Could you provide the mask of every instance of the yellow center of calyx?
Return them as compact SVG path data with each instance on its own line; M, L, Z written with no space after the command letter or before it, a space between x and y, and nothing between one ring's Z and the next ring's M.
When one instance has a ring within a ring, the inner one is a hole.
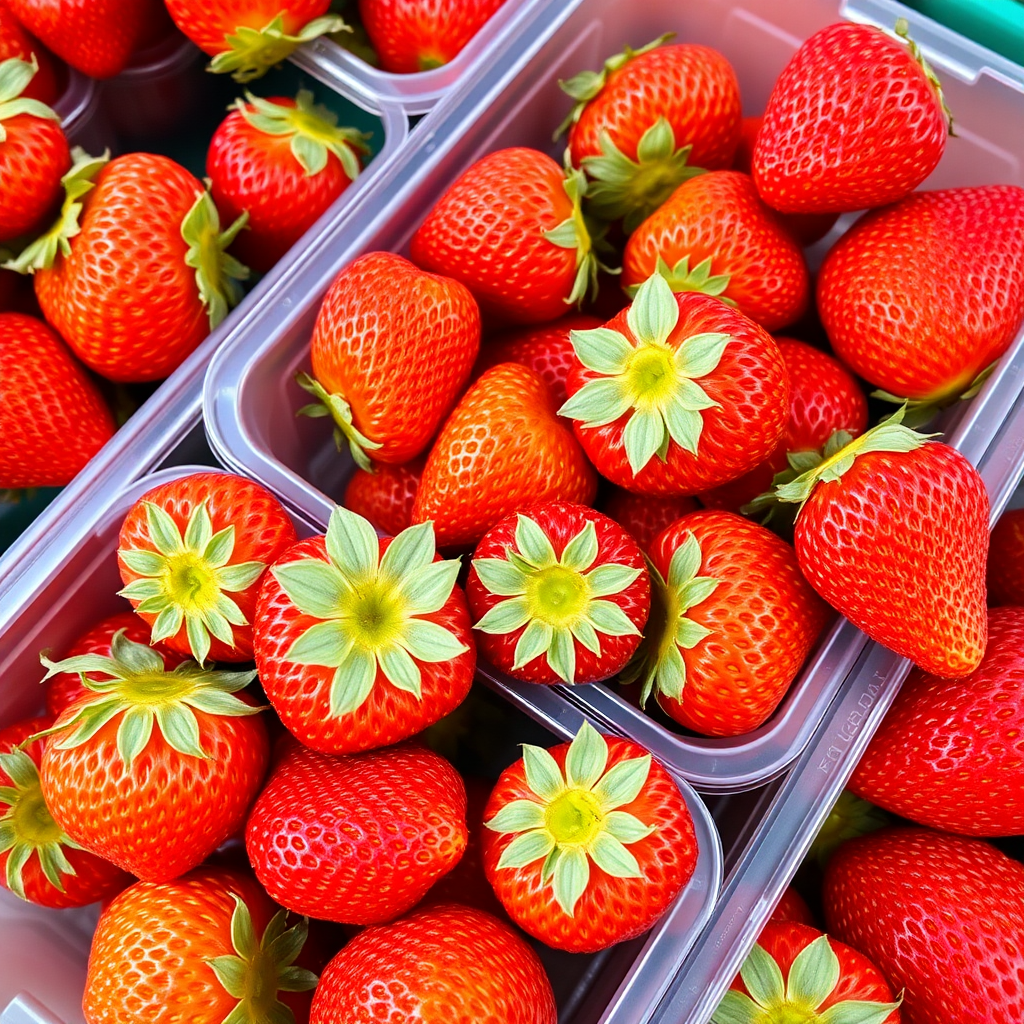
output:
M545 808L544 817L545 827L560 847L587 847L600 833L604 825L605 817L597 800L591 792L578 788L567 790L558 796Z
M535 572L526 578L525 596L530 617L546 623L555 628L568 628L577 623L584 617L591 598L591 589L586 579L580 572L555 564Z
M401 636L408 617L407 610L398 590L387 581L375 579L355 588L344 595L339 605L339 617L345 621L354 641L354 645L375 653L393 645Z
M11 815L16 834L20 840L34 846L41 846L59 842L62 836L61 830L52 817L44 801L40 787L36 784L23 791L12 808Z
M674 395L678 385L678 376L675 366L675 353L667 344L659 343L639 347L629 356L623 376L633 406L639 410L663 407Z
M186 610L206 611L214 608L220 595L220 589L214 572L200 554L187 550L167 557L165 567L161 575L165 593L169 600Z

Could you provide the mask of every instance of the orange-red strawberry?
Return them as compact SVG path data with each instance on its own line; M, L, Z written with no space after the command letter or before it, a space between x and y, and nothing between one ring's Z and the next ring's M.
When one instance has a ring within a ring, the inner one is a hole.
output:
M37 72L25 89L22 95L28 98L35 99L50 107L60 94L57 70L53 59L45 49L28 35L9 7L7 0L0 0L0 63L14 57L29 62L34 58L38 66Z
M268 566L297 539L294 526L279 502L266 489L241 476L213 472L195 474L160 485L144 494L130 509L120 529L118 563L124 587L120 592L152 628L152 641L193 657L202 665L208 660L242 662L253 658L253 617L261 580Z
M603 476L628 490L643 494L690 495L740 476L764 460L777 445L787 418L789 400L785 366L774 339L755 323L717 299L694 292L672 293L667 281L656 273L640 287L632 304L601 329L572 332L578 362L567 379L568 400L558 412L569 419L587 455Z
M370 521L375 528L387 536L395 536L411 525L411 516L414 499L422 475L425 457L421 456L407 463L396 465L377 464L369 471L357 467L346 487L342 501L343 505Z
M485 372L468 390L447 420L430 451L413 506L412 522L433 521L439 546L446 549L476 545L485 532L507 515L536 502L558 499L590 505L596 493L596 476L571 431L559 418L548 387L533 369L507 362Z
M622 285L631 294L656 271L667 278L673 292L692 291L718 296L771 332L800 319L809 301L809 277L800 247L782 226L776 215L759 200L751 178L736 171L717 171L686 181L630 236L624 251Z
M678 184L702 170L730 167L740 137L741 105L736 73L723 55L708 47L692 44L663 45L667 35L635 51L629 49L606 60L601 72L583 71L560 85L577 102L563 126L569 128L569 152L574 165L583 168L594 181L587 193L594 213L609 221L624 218L626 232L631 231L669 197Z
M455 904L424 908L389 925L366 929L347 944L324 969L313 1003L309 1024L337 1024L341 1021L391 1022L415 1020L457 1022L460 1016L477 1024L556 1024L556 1005L550 982L536 953L513 929L481 911Z
M246 828L246 849L257 876L271 896L290 909L320 919L352 924L376 924L389 921L416 905L437 879L459 862L467 843L465 787L460 776L447 761L426 749L409 744L341 757L315 752L292 742L278 761L267 784L253 806ZM291 856L290 850L302 850L301 857Z
M786 213L818 213L851 211L895 202L910 193L939 164L950 123L937 79L907 35L907 22L900 20L896 26L896 38L870 25L838 23L816 32L803 43L779 77L768 100L753 156L753 177L762 198L771 206Z
M565 172L552 158L536 150L520 147L495 151L468 168L439 200L413 236L410 246L411 259L423 268L452 277L468 287L487 314L516 323L537 323L557 319L595 290L598 262L580 205L587 186L581 172Z
M764 723L780 703L828 620L828 610L803 577L791 546L767 529L729 512L707 510L692 513L674 522L655 540L650 553L652 569L652 623L646 634L646 649L623 678L643 680L642 702L653 692L660 706L677 722L704 735L733 736L747 733Z
M503 519L487 532L475 549L467 585L467 595L480 648L495 666L515 677L537 683L589 683L609 678L623 668L639 645L650 607L650 586L643 556L635 540L619 524L588 507L561 501L550 501L531 506L525 511Z
M694 497L660 497L634 494L617 487L609 488L600 508L609 517L621 525L637 542L643 552L648 554L655 538L668 526L677 519L700 508L700 504Z
M918 193L893 206L867 214L834 244L823 263L817 286L818 310L836 354L858 374L889 393L924 404L949 402L967 390L981 373L1004 353L1024 322L1024 187L987 186Z
M665 769L634 741L616 737L605 738L586 722L573 741L549 749L523 744L523 758L502 772L485 811L484 857L486 873L508 913L525 931L551 946L575 952L594 952L643 933L661 916L690 879L699 854L691 817L679 788Z
M1024 605L1024 509L1013 509L1003 513L992 531L990 542L987 577L988 604L992 606L1009 605Z
M368 520L339 507L332 513L326 536L307 539L281 553L261 588L255 616L255 656L263 688L285 726L306 746L331 753L349 753L392 744L417 733L451 712L464 700L472 684L476 657L465 596L456 583L460 562L438 560L430 523L408 528L393 538L378 538Z
M101 393L58 336L41 320L18 313L0 313L0 490L64 485L70 481L113 435L115 428L114 420Z
M815 919L806 901L792 886L787 886L771 915L768 923L794 922L814 927Z
M481 330L479 310L470 292L456 280L422 271L401 256L377 251L358 258L338 275L323 300L311 341L313 379L300 377L299 383L319 400L301 411L305 414L332 417L339 450L345 442L358 466L370 470L369 452L375 460L391 464L404 463L420 454L431 440L465 384L478 351Z

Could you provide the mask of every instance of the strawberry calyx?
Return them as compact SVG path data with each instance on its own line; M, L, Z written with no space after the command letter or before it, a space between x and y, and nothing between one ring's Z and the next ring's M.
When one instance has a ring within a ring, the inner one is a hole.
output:
M302 89L297 93L294 106L286 106L258 97L246 90L244 101L239 98L233 106L256 131L273 136L287 136L290 140L290 150L309 178L317 175L326 167L329 154L333 153L338 158L347 177L352 182L359 176L360 168L357 153L369 154L370 150L366 143L370 136L351 128L339 128L337 114L322 105L314 105L312 92Z
M707 257L691 269L689 265L690 256L684 256L671 268L660 254L654 271L666 279L673 294L684 292L698 292L718 298L730 306L736 307L735 301L722 294L728 286L731 275L711 275L712 257ZM641 285L635 284L624 288L625 293L633 299Z
M545 748L527 744L522 745L525 776L533 797L510 801L483 825L493 832L516 835L500 855L497 869L518 870L542 859L541 884L550 885L556 902L570 918L590 881L590 862L612 877L637 879L644 876L633 853L626 848L652 834L657 828L620 809L636 800L648 780L652 755L622 760L607 770L608 748L605 738L585 722L569 746L563 770Z
M221 231L219 214L210 193L203 190L181 223L181 236L189 247L185 256L185 264L196 271L195 277L201 303L207 310L211 330L215 329L225 318L229 310L240 302L244 293L239 282L249 279L250 270L226 251L248 222L249 214L245 210L227 230Z
M435 560L436 546L433 522L420 523L398 533L381 556L379 538L368 520L349 510L338 506L332 512L325 539L327 562L314 557L274 565L270 571L297 610L319 620L296 638L283 657L294 663L335 669L329 693L330 716L337 719L358 709L368 698L380 673L394 687L421 699L422 672L417 662L436 663L449 662L470 649L454 633L427 617L442 609L454 591L461 560Z
M118 548L119 557L139 578L128 583L118 594L134 602L137 612L156 615L152 628L152 643L176 636L184 622L191 652L200 665L205 664L211 647L211 636L230 646L235 647L232 625L245 626L248 621L235 601L227 595L244 591L257 581L267 565L259 560L231 564L236 540L235 526L231 524L214 534L206 501L198 503L190 514L184 535L167 511L153 502L144 501L147 529L154 549Z
M959 401L966 401L976 397L999 363L997 359L983 369L970 383L964 392L958 393L955 388L950 392L922 399L911 399L893 394L882 389L874 390L870 396L885 402L897 405L906 405L906 413L903 421L906 426L914 428L926 425L941 411Z
M784 978L779 964L760 944L755 944L739 973L750 995L733 989L727 992L712 1017L713 1024L881 1024L902 1004L902 995L893 1003L862 1000L844 1000L824 1009L819 1009L839 984L841 972L840 962L826 935L821 935L801 950L790 967L788 979Z
M234 953L206 959L205 963L210 967L225 992L239 1001L223 1020L222 1024L246 1024L257 1021L273 1024L295 1024L294 1012L278 999L278 992L301 992L313 990L319 981L317 974L293 964L304 946L308 932L306 918L286 930L287 911L278 911L267 925L261 939L257 940L249 909L241 898L232 893L236 905L231 917L231 939Z
M296 414L314 418L331 417L334 423L334 438L337 449L341 453L347 443L351 455L357 466L367 472L374 472L373 464L366 452L381 449L382 444L371 440L361 433L354 424L351 406L342 395L329 393L314 377L304 373L298 373L295 378L297 384L304 390L316 397L317 401L300 408Z
M843 790L815 837L808 852L808 857L816 860L820 867L824 868L837 848L847 840L863 836L892 824L892 819L884 810L858 797L848 790Z
M595 564L599 549L595 525L591 520L566 544L560 557L556 556L550 540L538 523L520 512L517 517L515 544L517 551L507 544L504 558L479 558L472 563L484 587L491 593L507 598L490 608L474 626L485 633L503 635L525 627L515 647L513 669L519 669L542 655L552 670L569 685L575 683L576 657L574 640L599 657L601 653L600 635L612 636L639 635L639 630L615 602L603 599L621 592L633 584L643 570L615 563Z
M668 340L678 325L679 307L667 281L657 272L641 285L625 317L633 339L609 327L569 333L577 357L586 368L601 376L586 383L559 410L559 415L580 421L585 428L599 427L629 415L623 430L623 444L632 473L637 474L656 456L666 462L670 440L696 457L703 428L702 410L719 407L695 381L715 371L732 336L724 333L702 333L682 339L674 348Z
M279 15L261 29L238 25L234 34L225 34L225 50L215 56L208 67L213 73L231 73L236 82L245 83L262 76L272 67L282 62L299 46L326 34L352 30L340 16L328 15L314 19L305 25L297 35L289 35L284 30L283 15Z
M949 136L955 137L953 116L946 102L941 83L936 74L924 57L919 45L909 36L909 22L904 18L898 18L893 30L896 38L908 47L911 57L918 63L936 94L941 106L947 124Z
M11 58L0 62L0 142L6 141L7 133L3 122L16 116L25 114L60 123L60 117L55 111L41 101L21 96L38 70L36 58L33 53L29 62L18 58Z

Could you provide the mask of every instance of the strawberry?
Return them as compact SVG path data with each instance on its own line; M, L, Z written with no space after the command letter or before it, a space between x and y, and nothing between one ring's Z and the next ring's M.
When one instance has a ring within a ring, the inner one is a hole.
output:
M596 277L599 265L580 205L586 190L585 178L578 172L564 172L552 158L536 150L521 147L493 151L464 172L434 206L410 240L411 260L425 269L450 276L468 286L486 314L517 323L541 323L559 318L588 294L596 294Z
M51 729L40 767L41 791L56 822L76 843L145 880L166 881L192 869L239 829L263 779L269 752L265 726L254 715L262 710L236 694L253 680L255 672L213 672L187 660L169 672L160 652L120 635L113 637L111 658L89 654L54 662L43 656L48 678L62 672L79 672L91 693L62 712Z
M225 473L195 473L148 490L128 511L119 536L118 563L124 587L120 592L152 628L152 643L162 642L179 653L190 654L202 665L208 660L246 662L253 657L253 629L251 623L261 580L269 564L297 540L294 526L278 500L262 487L245 478Z
M208 866L169 883L138 882L119 895L102 913L92 941L82 1009L88 1024L172 1024L185 1011L190 1024L255 1021L305 1024L317 975L294 963L307 960L305 920L288 927L285 911L278 909L247 873Z
M861 797L916 823L951 832L980 836L1024 835L1024 770L1018 748L1024 724L1024 607L1007 607L990 610L988 646L980 666L969 676L951 681L913 669L894 701L850 781L850 788Z
M984 484L976 469L957 451L902 426L902 409L882 424L851 441L840 431L826 445L822 462L774 491L780 501L799 503L794 543L802 573L825 600L873 639L930 672L944 678L968 675L978 666L984 653L987 633L984 580L988 538L989 503Z
M314 380L300 375L299 384L319 400L300 411L307 415L332 417L339 451L345 441L358 467L371 469L368 451L376 461L392 464L407 462L422 452L453 405L467 379L479 349L480 313L470 292L455 280L419 270L402 257L382 251L363 255L341 271L324 297L310 344Z
M870 25L838 23L819 30L802 44L779 77L769 98L753 154L753 177L762 198L771 206L786 213L819 213L851 211L895 202L907 195L928 176L940 160L951 123L938 80L907 33L907 22L901 18L896 24L896 38Z
M24 97L37 100L50 107L61 94L56 64L49 53L26 33L8 5L8 0L0 0L0 63L12 58L17 58L30 63L34 57L37 65L37 72L23 92Z
M523 744L523 758L502 772L485 811L484 860L486 873L505 909L519 926L548 945L574 952L594 952L643 933L661 916L690 879L699 855L692 820L684 799L672 777L636 742L616 737L605 738L586 722L573 741L549 749Z
M18 313L0 313L0 489L64 485L70 481L114 434L115 422L100 391L54 331L39 319Z
M991 534L987 574L988 604L992 606L1007 605L1024 605L1024 509L1014 509L1004 512L997 522Z
M340 17L329 15L330 0L165 0L167 9L178 28L206 53L214 57L208 68L217 73L232 73L235 80L244 83L261 76L272 67L282 62L300 45L329 33L351 30Z
M460 562L437 559L431 524L410 527L393 538L378 539L369 521L346 509L334 509L326 535L302 541L282 553L264 580L255 613L255 654L262 685L285 726L306 746L329 753L351 753L389 745L411 736L454 710L467 697L477 662L465 597L456 583Z
M458 55L465 46L503 4L506 0L359 0L359 15L384 71L395 73L414 73L430 70L447 64Z
M828 610L801 574L793 548L769 530L729 512L705 510L680 517L655 539L650 554L654 606L643 652L623 677L625 681L643 678L642 705L653 691L660 706L677 722L705 736L736 736L752 731L767 720L783 698L827 622Z
M292 742L285 750L251 812L246 828L246 849L257 876L271 896L293 911L347 924L379 924L399 916L421 900L433 883L459 861L467 844L465 788L460 776L447 761L426 749L410 744L341 757L315 752ZM301 858L290 855L289 850L302 850Z
M622 526L636 541L643 552L648 554L655 537L677 519L699 509L700 505L696 499L688 496L678 497L659 497L633 494L620 488L611 488L606 494L601 506L604 513Z
M855 372L892 395L911 398L917 404L941 404L957 398L1008 348L1024 321L1024 187L988 186L918 193L891 207L866 214L831 248L822 266L817 289L818 310L835 352Z
M474 546L495 523L519 509L536 502L559 499L590 505L596 493L596 476L569 428L559 419L549 390L537 372L513 363L503 363L485 372L467 391L443 426L429 454L413 506L412 522L433 521L439 547L450 548Z
M84 158L63 178L66 196L60 217L49 231L21 254L16 264L24 271L34 270L36 295L47 319L84 363L110 379L128 383L164 378L184 360L242 297L238 281L248 277L248 270L224 252L245 222L241 219L222 233L212 198L186 169L166 157L136 152L108 162Z
M631 296L656 271L668 279L673 292L692 291L718 296L770 332L800 319L808 304L810 278L799 246L784 229L776 215L759 200L751 178L736 171L725 170L706 174L683 183L631 234L624 251L622 285Z
M268 271L330 207L360 172L360 156L369 153L364 133L337 126L337 115L322 106L314 106L312 92L300 90L295 99L280 97L263 99L246 92L246 101L238 100L214 134L207 153L206 164L212 196L222 217L230 224L247 211L250 219L234 245L234 251L250 267L260 273Z
M802 925L815 926L814 916L804 898L791 886L787 886L771 915L768 923L794 922Z
M896 998L883 973L863 954L808 925L792 922L768 923L762 932L734 982L712 1017L712 1024L774 1024L779 1021L813 1020L829 1024L840 1021L855 1021L861 1024L899 1024L901 998Z
M0 730L0 871L0 885L24 900L52 908L79 907L108 897L129 883L130 877L111 864L84 850L70 839L53 820L41 793L38 770L43 750L43 740L30 738L51 726L53 719L48 716L16 723Z
M946 1021L961 1024L1016 1024L1024 1018L1024 867L982 841L947 835L920 828L891 828L845 843L834 855L826 871L823 896L828 932L859 950L881 969L894 988L906 989L901 1013L904 1024L935 1024Z
M696 493L741 475L768 457L780 438L788 411L788 388L784 364L775 341L763 329L715 298L691 292L673 295L667 281L656 273L640 287L631 305L602 328L571 334L578 362L567 379L568 400L558 413L572 420L577 437L599 472L611 481L636 493L677 496Z
M623 668L637 648L650 608L650 585L642 554L634 539L617 523L588 507L561 501L548 501L503 519L487 532L476 547L467 584L467 596L481 650L496 667L518 679L541 683L589 683L609 678Z
M454 904L422 909L388 925L367 929L350 941L324 969L313 1003L309 1024L335 1024L340 1021L470 1021L474 1024L557 1024L554 994L537 954L513 929L481 911Z
M37 227L57 205L61 194L61 179L71 165L71 155L57 114L43 103L24 94L38 67L33 56L31 63L14 57L0 62L0 193L5 198L0 210L0 242L11 241Z
M739 88L735 73L726 58L711 48L693 44L663 45L671 33L634 51L628 48L606 60L600 72L584 71L559 85L577 102L559 131L568 127L569 152L574 165L583 168L594 181L588 192L592 212L606 220L622 219L628 233L662 204L680 183L705 169L729 168L740 137L741 109Z
M346 487L341 504L370 521L374 528L388 536L395 536L411 525L411 516L414 499L422 474L425 458L421 456L407 463L396 465L378 464L368 471L357 466Z

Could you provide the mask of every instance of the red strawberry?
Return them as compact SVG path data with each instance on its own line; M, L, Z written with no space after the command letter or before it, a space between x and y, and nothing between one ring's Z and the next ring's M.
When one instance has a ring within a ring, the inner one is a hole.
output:
M1024 771L1018 747L1024 727L1024 607L1004 607L989 612L989 642L981 665L970 676L952 681L914 670L905 682L849 782L850 788L864 799L918 823L951 832L980 836L1024 835Z
M246 847L257 876L272 897L296 912L350 924L378 924L395 918L418 903L437 879L459 862L467 843L465 788L460 776L446 760L423 748L409 744L337 758L291 743L282 756L252 810L246 828ZM292 856L291 850L301 851L301 857Z
M828 620L828 610L801 574L793 548L769 530L729 512L696 511L675 521L653 542L651 553L654 610L646 636L647 652L633 664L625 679L643 678L642 702L653 692L662 708L677 722L706 736L738 736L762 725L779 705Z
M455 582L461 563L437 559L431 524L410 527L393 539L378 539L368 520L339 507L332 514L326 536L304 540L281 554L264 581L255 614L256 660L263 687L285 726L306 746L330 753L350 753L392 744L413 735L451 712L464 700L472 684L476 658L465 597Z
M43 321L18 313L0 313L0 490L64 485L70 481L114 434L114 419L94 382L80 366L57 335Z
M567 381L569 399L558 413L574 421L574 430L589 458L603 476L633 492L662 495L690 495L741 475L764 460L780 439L788 411L788 388L784 364L773 338L750 320L712 297L686 291L674 296L664 278L656 273L641 286L631 306L599 330L574 332L573 341L578 361Z
M679 518L700 508L699 502L694 497L659 497L633 494L620 488L611 488L602 502L602 511L610 518L617 522L632 535L644 553L648 553L655 538L669 525Z
M443 549L474 546L488 529L504 517L533 503L558 499L590 505L596 493L596 476L569 428L558 417L549 389L534 370L507 362L485 372L468 390L443 426L429 454L413 506L413 522L433 521L438 543Z
M634 539L614 521L588 507L558 500L530 506L527 511L506 517L487 532L475 549L467 585L467 596L481 650L496 667L518 679L541 683L589 683L609 678L625 666L639 644L650 606L650 585L642 554Z
M699 856L691 816L673 777L638 744L618 737L605 737L585 723L573 741L549 749L523 744L523 758L502 772L485 811L484 859L487 875L508 913L525 931L551 946L575 952L594 952L643 933L661 916L690 879Z
M1009 605L1024 605L1024 509L1013 509L1003 513L992 531L989 550L987 584L989 606Z
M817 287L818 310L836 354L861 376L893 395L936 404L955 399L1008 348L1024 321L1024 187L990 186L918 193L891 207L864 215L831 249L823 264Z
M536 952L512 929L482 911L454 904L422 909L389 925L367 929L347 944L325 968L314 998L309 1024L336 1024L340 1021L393 1022L410 1020L447 1021L471 1020L475 1024L556 1024L555 996Z
M400 256L375 251L357 259L340 273L324 297L310 344L314 381L300 376L299 383L319 401L301 411L308 415L333 417L339 451L344 440L359 467L370 470L369 451L375 460L391 464L407 462L423 451L452 407L469 374L480 345L480 313L469 291L455 280L422 271Z
M685 182L630 236L624 251L622 285L630 295L656 271L668 279L673 292L692 291L718 296L771 332L798 320L808 306L810 278L799 246L781 225L776 215L761 202L749 176L733 171L718 171Z
M253 658L252 621L261 580L269 564L297 540L293 524L277 499L261 486L237 475L222 473L198 473L163 484L147 492L128 510L119 535L118 562L124 587L121 593L152 628L152 641L193 657L202 665L208 660L242 662Z
M623 218L628 233L665 201L678 184L704 169L729 168L739 140L741 116L739 87L734 71L726 58L712 48L691 44L663 45L669 34L635 51L629 49L608 59L600 72L583 71L560 85L577 102L562 128L569 127L569 152L574 165L583 168L595 183L587 190L593 212L608 221Z
M466 285L478 300L484 312L515 323L538 323L556 319L596 290L597 260L580 207L586 183L579 171L566 173L549 156L529 148L510 148L490 153L462 174L436 204L410 240L411 259L425 269L450 276Z
M792 886L787 886L771 915L768 923L794 922L802 925L815 926L814 917L806 901Z
M37 739L19 749L21 744L52 725L53 719L49 716L23 721L0 730L0 872L0 885L25 900L48 907L59 908L84 906L112 895L130 882L130 877L113 865L86 851L70 840L52 818L41 793L38 770L43 751L43 740Z
M421 456L410 462L398 465L377 464L369 471L357 467L346 487L342 503L346 507L369 520L374 527L387 536L395 536L411 525L411 514L416 491L422 475L425 458Z
M939 163L951 125L937 78L924 61L915 43L907 37L907 23L901 19L896 24L897 39L870 25L838 23L810 35L784 69L770 95L753 155L753 178L763 199L776 209L790 213L844 212L896 202L917 187Z
M36 74L23 92L24 97L37 100L48 106L52 106L59 96L61 91L58 81L57 67L49 53L26 33L8 5L8 0L0 0L0 63L14 57L29 62L34 58L38 67Z
M394 73L414 73L430 70L447 64L456 56L506 0L359 0L359 14L383 70Z
M206 164L212 195L222 217L230 224L247 211L249 218L245 229L232 247L246 265L259 272L267 272L331 206L360 172L360 156L369 153L365 135L353 129L337 127L337 116L325 107L313 105L313 93L300 89L295 99L280 97L263 99L246 92L246 102L239 99L213 136L207 154Z
M881 969L894 988L906 988L901 1013L905 1024L934 1024L954 1021L958 1024L1016 1024L1024 1018L1024 867L982 841L946 835L919 828L886 829L842 845L826 869L823 897L829 933L860 950Z

